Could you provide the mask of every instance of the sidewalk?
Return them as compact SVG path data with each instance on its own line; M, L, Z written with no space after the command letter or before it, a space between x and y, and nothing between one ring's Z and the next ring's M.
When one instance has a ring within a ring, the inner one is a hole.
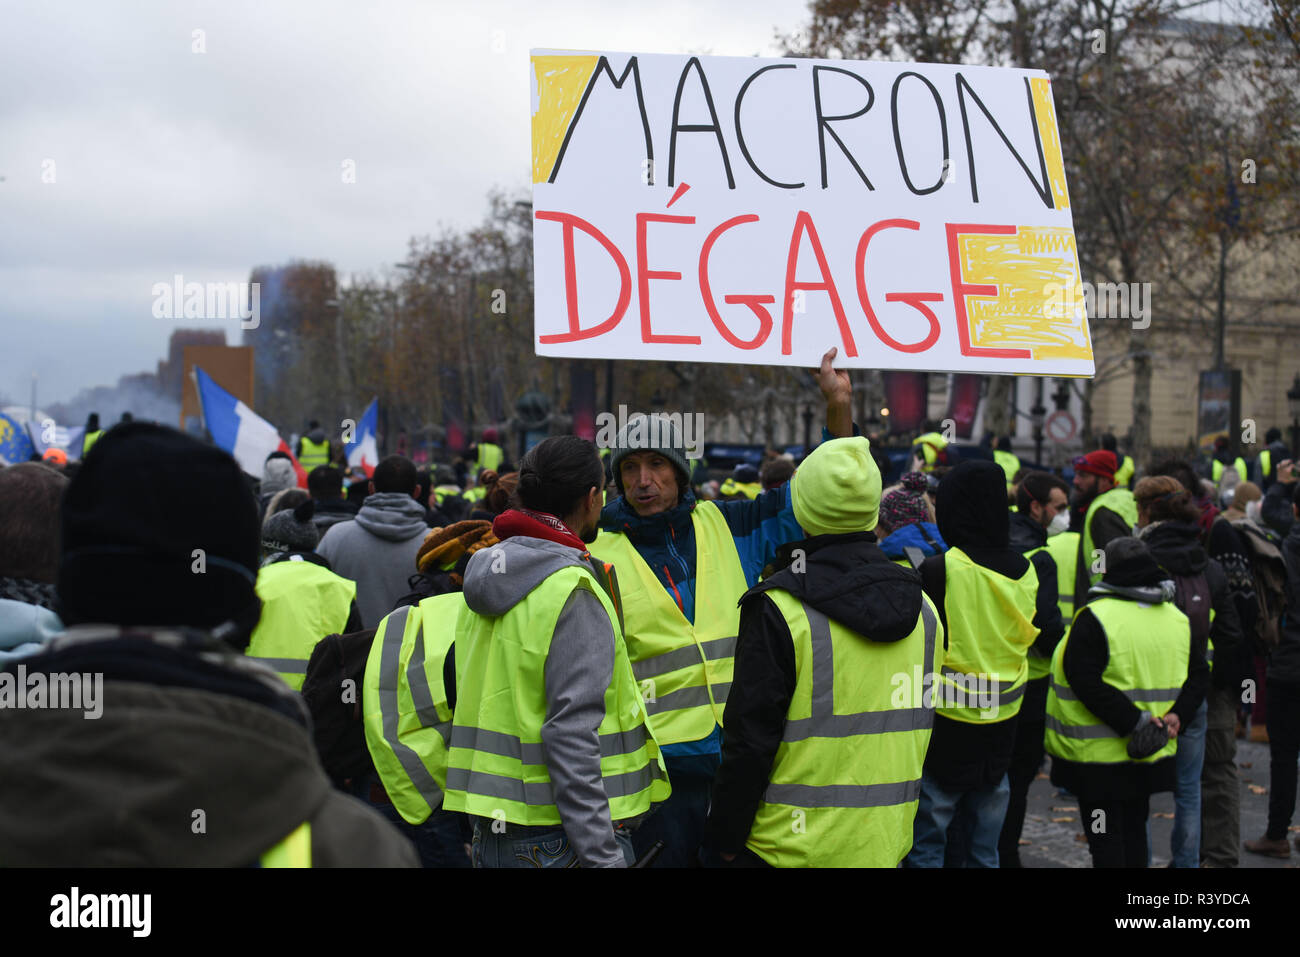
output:
M1091 860L1080 822L1077 802L1073 798L1059 797L1049 780L1046 761L1041 773L1031 786L1020 852L1022 864L1027 867L1091 867ZM1267 793L1254 793L1252 786L1267 789L1269 781L1269 750L1267 745L1238 740L1237 759L1241 790L1241 833L1239 841L1259 837L1264 833L1267 819ZM1152 862L1154 867L1167 867L1173 821L1173 795L1169 791L1152 796ZM1300 865L1300 853L1293 851L1290 861L1251 854L1241 849L1239 866L1243 868L1295 868ZM1300 822L1292 826L1290 838L1300 837Z

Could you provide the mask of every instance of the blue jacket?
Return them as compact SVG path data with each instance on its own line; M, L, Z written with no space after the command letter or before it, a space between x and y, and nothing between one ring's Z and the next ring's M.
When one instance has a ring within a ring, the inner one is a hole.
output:
M648 517L639 516L623 496L607 504L601 514L600 527L602 531L623 532L689 621L694 621L696 578L696 543L690 514L698 503L689 487L681 503L669 511ZM774 558L779 545L808 537L795 520L790 494L790 483L762 493L754 499L716 502L731 532L748 587L757 584L762 569ZM712 775L720 749L720 728L715 726L714 732L702 741L663 746L665 757L699 756L686 766L675 761L679 773Z
M889 559L907 561L904 547L917 547L927 557L939 554L947 549L936 524L922 522L924 529L939 547L929 544L921 533L921 529L915 523L902 526L878 543Z

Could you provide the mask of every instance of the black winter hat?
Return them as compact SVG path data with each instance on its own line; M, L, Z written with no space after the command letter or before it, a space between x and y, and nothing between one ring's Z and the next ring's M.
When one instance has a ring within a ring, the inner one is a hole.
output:
M1005 474L1001 467L988 460L967 459L952 468L939 483L936 499L937 524L942 538L949 546L966 550L983 547L1007 547L1010 527Z
M1117 587L1133 587L1154 586L1171 577L1157 562L1143 541L1130 537L1119 537L1108 543L1105 549L1105 570L1102 581Z
M61 556L57 587L60 614L68 624L101 623L137 626L183 626L211 628L232 620L246 641L261 612L254 588L259 561L258 508L238 465L227 453L167 427L141 422L117 425L94 445L66 492L62 503Z

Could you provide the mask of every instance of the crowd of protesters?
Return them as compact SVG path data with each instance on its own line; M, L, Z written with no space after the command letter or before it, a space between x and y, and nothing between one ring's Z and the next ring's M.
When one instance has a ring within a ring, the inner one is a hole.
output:
M833 349L815 375L826 404L822 442L799 463L778 454L712 484L692 463L671 417L633 415L608 450L569 435L548 438L510 464L495 432L487 429L455 469L389 455L368 474L340 467L340 448L314 421L295 449L305 489L288 454L272 453L255 483L222 451L162 426L129 421L95 434L80 463L31 463L0 469L0 708L0 768L24 768L0 794L0 858L11 864L397 865L442 867L687 866L1017 867L1030 785L1049 758L1052 785L1075 798L1095 866L1150 866L1150 795L1174 793L1173 867L1238 866L1239 851L1288 858L1300 733L1300 570L1300 482L1278 434L1251 464L1220 443L1203 476L1189 460L1136 463L1108 435L1063 476L1024 468L1003 437L987 459L955 460L937 431L918 437L910 466L887 488L888 462L852 421L849 378L832 367ZM1269 743L1272 759L1267 833L1242 842L1234 742L1244 734ZM102 710L18 705L5 698L69 679L102 680Z

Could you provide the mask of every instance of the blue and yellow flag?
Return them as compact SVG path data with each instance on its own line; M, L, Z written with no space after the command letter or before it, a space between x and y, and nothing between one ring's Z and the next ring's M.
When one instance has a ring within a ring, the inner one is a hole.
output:
M36 451L24 426L7 415L0 413L0 461L6 466L28 461Z

